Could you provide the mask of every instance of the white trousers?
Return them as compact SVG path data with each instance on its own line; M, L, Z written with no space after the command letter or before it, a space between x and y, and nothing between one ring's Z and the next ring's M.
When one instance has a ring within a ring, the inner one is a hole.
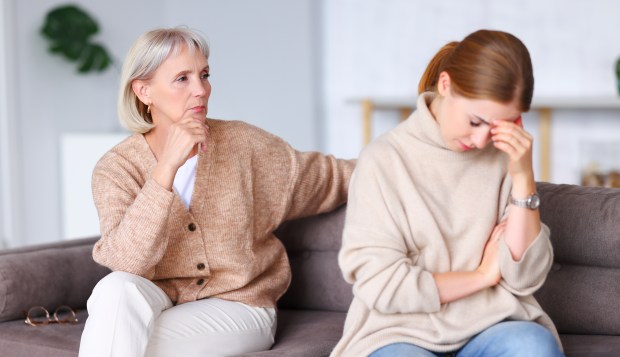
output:
M166 294L150 280L124 272L113 272L102 279L95 287L87 303L89 315L81 339L79 357L135 357L192 356L211 357L228 356L269 349L273 345L276 326L276 311L272 308L258 308L235 302L214 298L209 298L174 306Z

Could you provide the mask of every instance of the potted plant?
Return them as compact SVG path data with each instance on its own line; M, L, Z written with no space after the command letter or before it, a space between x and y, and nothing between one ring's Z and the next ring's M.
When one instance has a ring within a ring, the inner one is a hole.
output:
M99 31L99 27L96 21L84 11L74 5L62 5L51 10L47 13L43 27L41 29L41 33L50 41L49 52L62 55L69 60L78 63L78 72L83 73L94 71L103 71L109 67L112 63L112 59L103 45L91 41L91 37Z
M616 80L617 86L618 94L620 94L620 58L618 58L616 62L615 68L616 76L617 82Z

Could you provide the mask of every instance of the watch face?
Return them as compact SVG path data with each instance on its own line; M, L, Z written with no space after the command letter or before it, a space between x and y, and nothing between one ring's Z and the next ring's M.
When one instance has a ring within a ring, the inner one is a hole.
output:
M540 199L538 195L534 194L535 195L531 195L529 199L529 207L530 209L534 209L538 208L540 203Z

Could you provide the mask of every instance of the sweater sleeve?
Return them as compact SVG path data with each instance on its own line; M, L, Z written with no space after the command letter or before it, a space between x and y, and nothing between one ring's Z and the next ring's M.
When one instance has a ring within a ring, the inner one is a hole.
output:
M408 247L403 236L403 214L397 212L399 205L398 194L392 184L386 184L383 175L390 175L384 168L375 167L374 163L378 158L371 158L368 163L363 156L359 161L351 181L342 248L339 254L339 263L346 281L353 284L354 295L370 309L383 313L415 313L419 312L430 313L440 310L440 301L433 274L414 264L420 252L414 247Z
M519 261L514 261L511 254L508 246L502 238L500 241L500 268L502 276L501 285L509 291L516 295L521 296L531 295L542 286L553 263L553 252L551 243L549 238L550 234L549 228L541 222L541 231L525 252Z
M243 123L236 131L245 133L243 137L252 144L244 143L240 146L252 151L250 164L255 180L253 190L255 202L268 203L266 209L270 210L270 215L276 227L284 221L324 213L332 210L345 203L347 199L349 181L357 160L343 160L317 152L302 152L296 150L282 138L256 127ZM263 201L261 197L269 197Z
M347 200L349 181L355 165L356 160L347 160L337 159L331 155L326 155L316 152L300 152L289 148L292 163L291 168L290 194L288 198L285 220L314 215L330 211L345 203Z
M96 262L109 268L114 271L123 271L135 274L150 279L155 275L154 267L161 260L168 244L165 232L167 221L174 195L151 179L147 180L141 188L130 173L118 162L124 160L113 154L109 154L97 164L93 173L92 185L93 197L99 215L101 231L101 238L95 245L93 249L93 257Z

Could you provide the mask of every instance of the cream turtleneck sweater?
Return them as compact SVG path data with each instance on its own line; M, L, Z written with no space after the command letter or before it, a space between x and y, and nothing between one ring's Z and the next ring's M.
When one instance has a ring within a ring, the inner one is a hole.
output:
M381 347L396 342L410 343L436 352L453 351L464 345L470 338L491 326L505 320L537 321L557 335L552 322L542 310L532 295L543 283L552 264L553 257L548 228L543 225L540 233L519 262L513 261L507 245L500 238L500 262L502 277L500 284L447 304L441 304L433 276L434 272L473 271L478 267L486 243L493 229L508 213L507 201L511 186L507 168L508 160L505 154L490 145L484 149L458 153L445 148L437 123L428 109L433 94L425 93L419 97L416 110L408 120L367 146L361 155L351 181L342 249L339 255L339 262L346 280L353 285L354 297L348 313L343 336L331 356L366 356Z

